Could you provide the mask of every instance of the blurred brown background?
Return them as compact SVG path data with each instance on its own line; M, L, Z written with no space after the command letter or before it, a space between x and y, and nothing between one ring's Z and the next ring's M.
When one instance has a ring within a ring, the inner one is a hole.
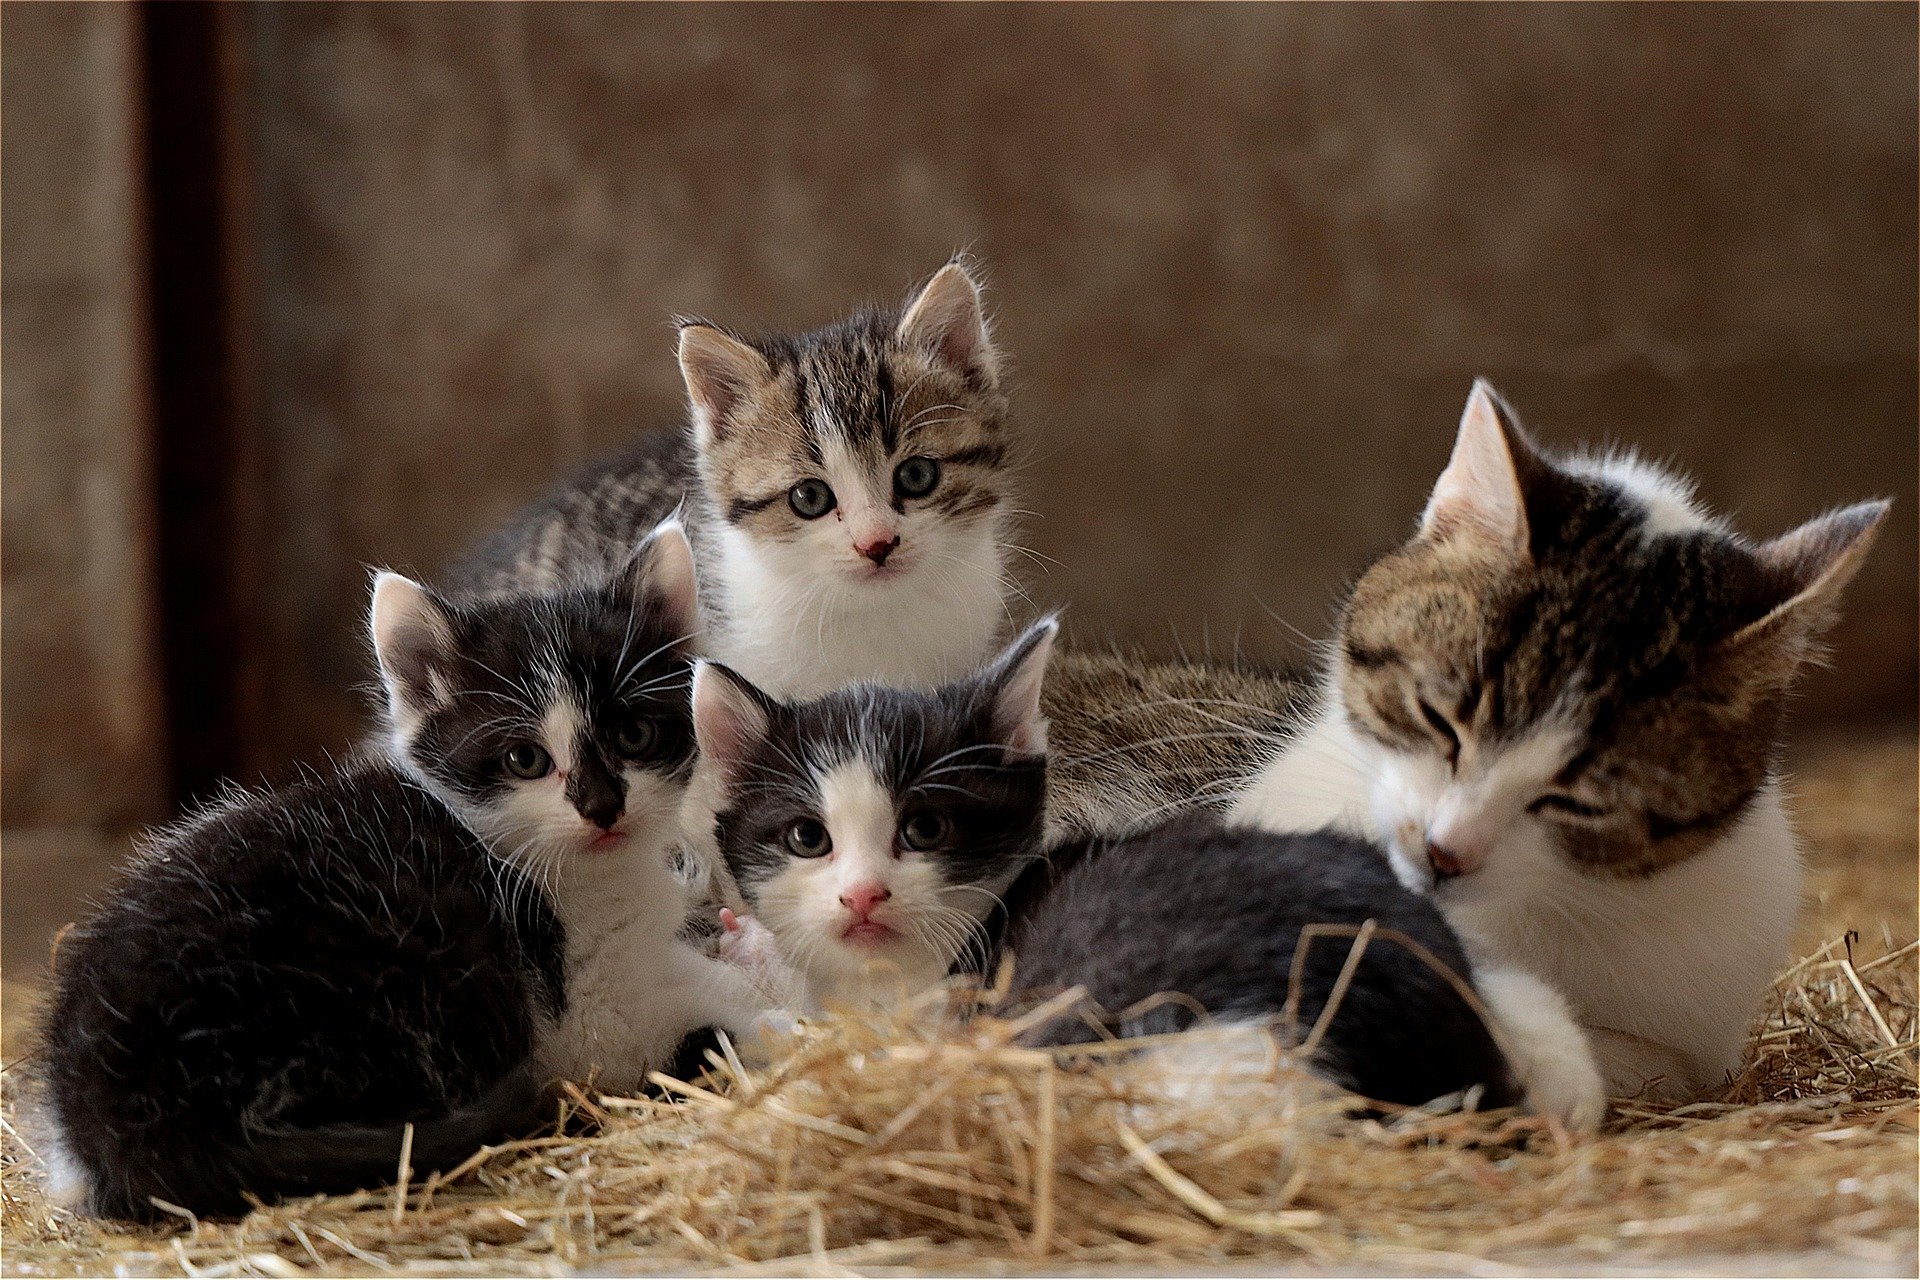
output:
M748 328L813 325L864 299L891 299L962 246L985 259L999 335L1017 365L1019 417L1038 443L1027 542L1059 564L1031 582L1038 603L1069 603L1076 635L1296 660L1350 571L1410 528L1474 374L1489 374L1548 441L1627 441L1690 470L1710 503L1764 536L1846 499L1895 495L1892 526L1853 593L1833 669L1812 679L1797 711L1803 732L1912 718L1916 701L1916 11L1911 5L1514 6L371 6L4 6L4 67L4 817L11 851L66 848L57 834L157 818L225 772L253 775L349 742L360 723L365 563L431 570L574 465L680 418L669 315L696 311Z

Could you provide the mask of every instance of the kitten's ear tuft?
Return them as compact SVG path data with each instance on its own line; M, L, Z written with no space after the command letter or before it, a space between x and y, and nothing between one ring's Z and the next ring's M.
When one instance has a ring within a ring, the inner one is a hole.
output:
M1530 544L1525 497L1526 480L1541 462L1514 414L1485 379L1476 379L1463 413L1450 460L1435 485L1422 518L1420 536L1436 540L1456 536L1470 538L1516 556L1526 555Z
M1733 634L1727 645L1738 648L1773 639L1787 642L1790 648L1802 649L1837 620L1840 596L1863 563L1892 504L1888 499L1860 503L1822 515L1756 548L1758 561L1779 581L1783 601L1761 618Z
M697 445L703 448L734 426L744 403L773 377L765 357L753 347L707 324L687 323L679 331L678 360L689 396Z
M375 576L368 624L393 716L404 721L408 712L416 716L445 700L447 685L440 668L451 658L454 646L453 626L444 608L424 586L402 575L384 570Z
M681 519L676 514L659 524L641 544L628 570L629 586L639 604L654 603L660 607L681 648L694 646L702 632L695 559Z
M906 346L927 352L965 378L991 387L998 379L998 358L991 341L977 283L958 261L948 263L931 278L905 310L896 333Z
M1048 750L1048 725L1041 702L1045 674L1060 626L1056 614L1038 621L1004 650L981 675L980 682L991 695L990 722L995 739L1012 750L1026 754L1041 754Z
M729 786L736 780L747 759L770 732L773 701L743 677L723 665L706 660L695 664L692 688L692 712L698 752L702 763L711 763Z

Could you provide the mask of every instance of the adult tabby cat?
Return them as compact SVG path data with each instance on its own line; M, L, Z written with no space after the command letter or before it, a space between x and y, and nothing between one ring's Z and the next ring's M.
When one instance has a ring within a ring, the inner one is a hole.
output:
M1591 1042L1542 1047L1569 1063L1595 1052L1613 1094L1700 1092L1736 1067L1771 976L1784 959L1800 898L1801 868L1775 765L1785 701L1872 542L1888 504L1873 501L1833 512L1757 546L1699 508L1685 483L1631 457L1553 456L1535 444L1490 386L1475 384L1452 452L1411 541L1379 559L1358 581L1340 619L1316 717L1260 771L1233 810L1237 819L1280 832L1340 826L1384 841L1405 884L1430 890L1478 962L1538 976L1568 997Z

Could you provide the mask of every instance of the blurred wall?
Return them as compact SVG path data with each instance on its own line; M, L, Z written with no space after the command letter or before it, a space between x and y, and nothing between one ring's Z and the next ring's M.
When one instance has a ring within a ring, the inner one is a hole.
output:
M0 11L0 231L0 613L0 730L6 822L57 825L125 822L159 815L164 762L153 614L151 465L148 453L136 14L124 5L5 5Z
M1774 534L1830 504L1881 492L1900 498L1889 534L1854 592L1833 668L1812 680L1801 723L1913 714L1916 698L1916 10L1906 6L494 6L268 5L246 11L254 277L260 533L253 613L264 693L247 728L250 767L342 744L360 725L365 562L431 570L577 463L680 419L669 315L697 311L746 328L813 325L864 299L894 297L960 246L985 258L999 335L1016 364L1019 417L1036 442L1027 544L1058 564L1030 576L1037 603L1069 603L1076 636L1292 660L1320 632L1340 581L1411 527L1475 373L1489 374L1549 442L1619 440L1680 462L1747 531ZM9 513L8 726L17 668ZM8 507L18 464L9 390Z
M1036 600L1068 603L1077 635L1294 656L1288 624L1319 635L1336 586L1366 555L1403 535L1441 464L1471 375L1489 373L1549 441L1621 440L1679 460L1746 529L1770 535L1834 502L1889 491L1907 500L1854 596L1835 674L1817 678L1806 718L1913 709L1915 698L1915 10L1898 7L1463 6L389 7L265 7L254 17L272 511L267 618L277 653L268 754L342 737L356 710L340 693L364 672L355 639L368 559L432 568L574 464L679 419L669 315L688 310L750 327L815 324L862 298L893 296L961 245L985 257L999 330L1019 372L1018 410L1042 457L1032 473L1030 545L1060 563L1034 580Z

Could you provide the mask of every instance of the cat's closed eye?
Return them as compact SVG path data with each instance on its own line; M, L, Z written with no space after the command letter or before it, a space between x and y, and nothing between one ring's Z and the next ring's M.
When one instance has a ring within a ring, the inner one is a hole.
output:
M1528 812L1538 816L1557 817L1588 821L1600 820L1608 816L1611 811L1603 807L1586 802L1562 793L1545 793L1529 803Z
M815 478L808 478L797 483L789 490L788 499L791 508L801 519L812 520L821 517L833 510L838 502L833 491L825 482Z
M507 772L516 777L531 780L546 776L552 770L552 759L548 752L537 743L524 742L515 745L507 750L502 757L502 763Z
M1428 702L1422 698L1418 704L1423 717L1440 741L1445 750L1450 764L1456 763L1460 753L1461 745L1459 736L1451 721Z

